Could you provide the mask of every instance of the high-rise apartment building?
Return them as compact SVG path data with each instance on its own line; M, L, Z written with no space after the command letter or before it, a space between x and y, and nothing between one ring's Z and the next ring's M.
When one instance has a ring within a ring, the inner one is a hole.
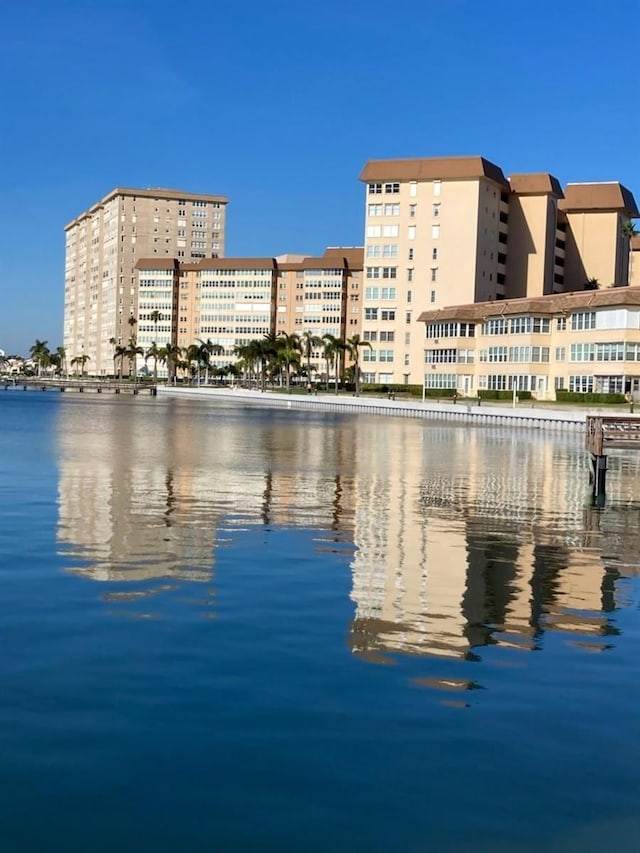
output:
M500 168L481 156L369 161L359 177L366 184L364 288L362 304L362 336L372 347L363 353L363 381L383 383L420 384L424 381L424 331L415 322L422 312L453 305L537 296L585 289L599 284L619 286L629 284L629 238L624 225L639 214L632 194L618 183L569 184L564 194L558 180L548 173L519 174L507 179Z
M155 188L145 189L116 188L66 226L64 341L68 360L81 355L90 357L86 368L92 374L103 375L113 372L113 340L125 346L131 335L130 316L142 324L149 321L148 312L139 309L136 264L141 257L190 261L224 256L226 197Z
M146 352L154 340L159 347L171 343L185 349L196 342L209 340L223 350L210 358L213 367L222 367L237 360L237 348L270 334L295 334L301 338L306 335L313 344L309 357L318 372L323 364L322 344L318 343L325 334L344 339L360 332L360 303L363 251L361 247L331 247L320 257L287 254L278 257L246 258L211 258L184 264L176 258L142 258L136 266L137 288L139 296L138 343ZM165 376L168 370L161 364L158 375ZM137 367L142 367L144 359L140 357Z

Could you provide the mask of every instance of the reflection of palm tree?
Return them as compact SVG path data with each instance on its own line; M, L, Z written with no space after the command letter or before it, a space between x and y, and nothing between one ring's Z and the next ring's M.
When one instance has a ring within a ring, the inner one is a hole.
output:
M355 386L355 392L356 396L359 396L360 390L360 379L359 356L360 349L366 347L371 349L371 343L367 341L361 340L359 334L355 334L345 342L345 348L353 362L353 367Z

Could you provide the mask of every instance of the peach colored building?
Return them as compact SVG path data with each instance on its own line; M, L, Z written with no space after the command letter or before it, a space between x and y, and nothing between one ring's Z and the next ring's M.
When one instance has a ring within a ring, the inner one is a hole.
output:
M581 393L628 393L640 400L640 287L620 287L513 300L462 305L423 312L418 319L424 330L422 343L425 387L429 389L453 389L463 395L474 395L483 390L532 392L533 398L553 400L558 389Z
M422 383L423 338L416 318L424 311L473 302L489 302L582 290L598 281L602 286L629 284L629 240L624 227L638 212L632 194L619 183L569 184L564 193L557 178L547 173L515 174L507 180L500 168L481 156L369 161L359 177L366 184L364 281L362 305L362 335L372 348L363 352L363 379L369 382L411 384Z
M146 351L155 339L159 347L169 342L184 349L198 341L209 340L223 348L223 353L211 357L212 366L223 367L238 360L237 348L270 334L295 334L302 338L308 333L313 342L310 361L315 374L327 373L320 341L326 334L343 339L359 332L363 249L356 247L331 247L320 257L287 254L276 258L211 258L192 263L179 263L178 259L141 258L136 267L140 311L138 315L138 342ZM150 318L154 311L159 311L162 319L156 323ZM159 376L166 376L166 367L160 365Z
M155 188L146 189L116 188L66 226L64 328L64 343L68 360L83 354L88 355L87 371L95 376L113 372L113 340L125 346L131 334L129 318L140 314L138 303L138 282L135 269L138 258L193 260L224 255L226 197Z

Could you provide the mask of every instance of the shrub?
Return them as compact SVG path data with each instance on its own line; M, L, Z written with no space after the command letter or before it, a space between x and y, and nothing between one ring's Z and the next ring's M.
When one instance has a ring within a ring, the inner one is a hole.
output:
M581 393L562 390L556 390L556 400L559 402L572 402L586 404L617 404L626 402L624 394L616 393Z
M485 400L513 400L513 390L483 390L478 392L478 397ZM524 400L532 400L532 393L529 391L516 391L516 398L521 401Z

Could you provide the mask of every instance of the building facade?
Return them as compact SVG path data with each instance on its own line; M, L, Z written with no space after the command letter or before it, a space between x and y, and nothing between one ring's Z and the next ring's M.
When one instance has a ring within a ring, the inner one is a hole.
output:
M365 185L365 265L362 307L362 335L372 348L363 353L363 379L368 382L418 384L423 381L423 337L416 321L422 312L452 305L505 300L582 290L599 285L628 285L629 238L624 225L639 214L632 194L618 183L569 184L564 193L557 178L547 173L519 174L506 178L501 169L481 156L369 161L360 176Z
M132 316L146 323L145 310L138 310L138 279L135 268L139 258L194 260L224 256L226 197L188 193L158 188L144 189L117 188L66 226L65 267L64 342L68 359L83 355L88 355L87 371L95 375L105 375L113 371L114 345L126 345L133 331L128 319Z
M465 396L473 396L482 390L499 391L530 392L535 399L554 400L558 389L579 393L607 393L630 394L640 400L640 287L615 288L545 296L539 298L479 303L423 312L418 319L423 326L424 385L426 389L448 389Z
M320 257L287 254L279 257L243 258L211 258L192 263L182 263L177 259L142 258L136 265L137 289L139 294L138 343L146 353L154 341L159 347L170 343L185 350L194 343L208 341L223 349L210 357L211 366L220 368L238 360L238 349L267 335L287 334L309 339L312 346L307 359L319 373L323 365L322 338L327 335L345 339L359 333L363 248L331 247ZM160 377L168 375L166 365L159 365ZM144 356L138 356L138 368L144 366Z

